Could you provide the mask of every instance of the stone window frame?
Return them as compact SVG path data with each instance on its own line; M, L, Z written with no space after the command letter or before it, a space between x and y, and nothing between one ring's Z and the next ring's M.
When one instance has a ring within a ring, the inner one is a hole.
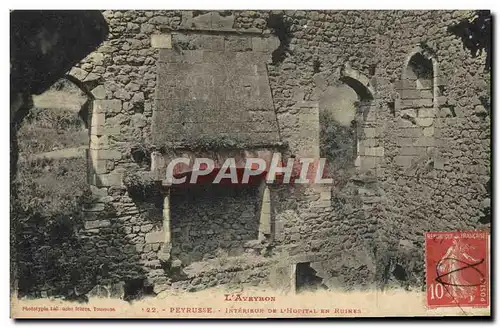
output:
M371 107L375 99L375 90L371 84L370 79L358 70L352 68L348 62L342 68L340 72L340 76L339 80L352 89L358 97L359 102L369 108ZM363 129L363 122L365 122L369 111L358 112L360 108L357 108L355 127L356 131L355 150L355 166L360 167L361 165L360 139ZM359 119L359 114L362 114L362 120Z
M438 101L439 91L438 87L439 83L439 71L438 62L435 54L431 53L418 44L407 56L404 63L401 75L401 79L402 81L406 79L406 74L411 62L412 58L417 55L421 55L426 59L431 61L432 65L432 79L433 87L432 85L433 99L433 107L436 111L438 108Z
M83 81L75 74L73 70L69 70L61 79L65 79L74 85L84 93L87 97L87 101L84 105L85 109L87 113L83 112L88 116L84 119L79 112L79 117L82 119L85 126L88 131L88 148L85 157L87 161L87 181L89 185L95 185L94 180L94 172L95 168L92 160L90 148L91 148L92 121L94 106L95 97L90 90L92 84L88 82Z

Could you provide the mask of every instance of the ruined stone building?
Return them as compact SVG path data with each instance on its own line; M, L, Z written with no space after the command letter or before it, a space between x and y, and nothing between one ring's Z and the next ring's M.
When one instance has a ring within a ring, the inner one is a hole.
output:
M104 11L111 33L103 44L67 74L88 98L88 177L95 201L85 207L86 221L79 235L91 241L85 255L109 268L99 283L108 287L121 282L156 293L166 290L193 291L224 284L251 284L286 292L300 289L306 275L316 275L327 289L344 289L394 285L420 288L424 283L424 232L489 229L490 142L489 71L485 66L486 52L473 54L456 34L450 32L450 27L475 16L471 11ZM266 184L260 177L250 184L223 184L169 185L165 180L166 162L175 157L244 158L254 156L267 157L277 152L290 157L327 157L333 185ZM323 135L329 131L345 137L332 148L331 140Z

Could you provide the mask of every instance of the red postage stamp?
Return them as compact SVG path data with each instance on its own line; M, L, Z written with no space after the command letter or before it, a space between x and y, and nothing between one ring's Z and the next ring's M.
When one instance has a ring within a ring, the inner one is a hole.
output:
M489 307L490 288L489 277L489 233L484 231L466 231L462 232L430 232L425 234L427 307Z

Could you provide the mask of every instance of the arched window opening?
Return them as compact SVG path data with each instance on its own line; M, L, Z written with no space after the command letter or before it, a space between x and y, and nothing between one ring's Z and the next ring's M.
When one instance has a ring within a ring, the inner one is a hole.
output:
M320 131L320 157L326 158L327 164L328 176L331 177L338 175L341 171L347 170L353 167L357 154L357 131L356 116L357 110L356 105L358 101L357 94L347 85L342 83L334 87L329 87L320 100L320 111L319 115Z
M437 99L437 76L436 72L437 66L435 59L420 48L417 48L408 58L404 68L400 85L397 87L400 91L401 105L401 110L410 109L410 116L413 116L413 111L419 112L418 108L427 108L436 107ZM406 110L401 115L406 115Z
M327 168L329 177L335 177L348 172L361 165L361 156L365 154L365 144L363 143L365 127L373 121L373 113L370 114L373 98L373 91L367 77L347 66L341 72L340 78L335 85L328 87L320 98L320 156L326 159L328 164ZM368 145L375 144L372 139Z
M429 91L432 96L433 84L433 65L432 60L425 58L422 54L418 53L411 57L406 70L406 75L407 79L414 82L414 89L422 91Z
M34 107L26 118L25 122L19 133L22 144L20 151L32 157L47 157L54 156L58 158L83 157L89 142L88 126L89 120L89 108L92 102L88 94L68 78L61 78L42 94L33 96L33 103ZM82 151L77 151L80 147Z

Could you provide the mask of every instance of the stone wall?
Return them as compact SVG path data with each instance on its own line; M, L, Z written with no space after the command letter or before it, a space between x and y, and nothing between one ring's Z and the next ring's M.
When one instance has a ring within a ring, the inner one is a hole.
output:
M172 286L176 277L163 263L187 270L168 256L180 235L172 230L174 245L168 245L161 217L161 200L157 207L137 202L130 197L122 182L126 171L149 171L148 165L134 160L130 153L132 147L166 140L151 133L157 116L167 120L173 119L157 107L159 68L178 35L200 31L210 36L237 31L265 36L274 31L281 43L266 57L266 71L272 103L281 142L288 144L287 155L319 156L319 111L326 110L328 97L338 85L351 88L356 94L360 103L354 116L357 123L357 151L356 168L333 186L271 186L272 241L264 247L271 250L257 256L259 263L267 261L265 272L272 276L284 272L282 279L290 279L280 267L303 261L321 251L340 261L337 265L342 275L352 272L361 272L359 281L368 279L386 284L395 279L391 273L396 264L405 267L410 285L421 286L423 282L423 232L430 231L489 228L488 223L481 223L483 207L489 206L490 128L489 105L480 100L489 97L489 72L484 71L485 53L474 58L446 28L462 19L472 16L472 12L417 11L287 11L257 12L105 11L105 16L110 26L110 38L69 73L86 84L95 98L91 123L90 158L93 189L102 196L95 210L112 203L116 210L116 219L127 228L127 243L135 245L137 254L147 271L148 283L159 286L156 291ZM89 221L86 234L97 234L112 221ZM411 68L418 58L430 73L423 78ZM185 55L193 58L198 54L187 39ZM357 281L342 278L336 286L356 285ZM184 229L180 217L174 214L174 229ZM230 273L218 272L217 282L226 281ZM253 35L240 40L249 47ZM222 217L222 210L212 214L216 219ZM176 139L183 130L176 130Z
M489 193L486 186L490 178L490 121L488 111L481 102L481 97L486 95L489 100L489 71L485 70L485 54L474 59L459 39L447 32L447 28L459 19L473 16L467 12L421 12L417 19L402 13L392 13L387 16L397 23L387 36L393 44L379 42L380 49L392 56L381 56L386 70L380 73L382 79L395 81L395 85L387 84L378 88L379 98L386 99L391 92L399 93L401 102L396 101L395 113L385 110L380 111L385 150L384 162L380 165L383 172L379 178L384 190L385 221L380 223L380 239L394 254L392 266L397 262L411 272L409 280L423 282L424 254L413 260L408 259L406 254L421 250L424 242L422 234L426 231L447 231L475 229L489 229L488 224L481 223L483 201L489 202ZM409 63L415 55L416 50L427 59L427 68L432 63L432 76L422 81L426 90L420 89L420 94L412 107L416 114L415 124L402 117L407 109L405 90L415 92L415 83L410 90L405 87ZM421 47L415 46L418 42L422 43Z
M223 250L231 256L241 255L244 251L245 242L258 240L260 204L259 190L258 185L236 186L207 184L172 188L170 197L172 244L171 254L174 259L179 258L185 266L192 262L214 258Z

